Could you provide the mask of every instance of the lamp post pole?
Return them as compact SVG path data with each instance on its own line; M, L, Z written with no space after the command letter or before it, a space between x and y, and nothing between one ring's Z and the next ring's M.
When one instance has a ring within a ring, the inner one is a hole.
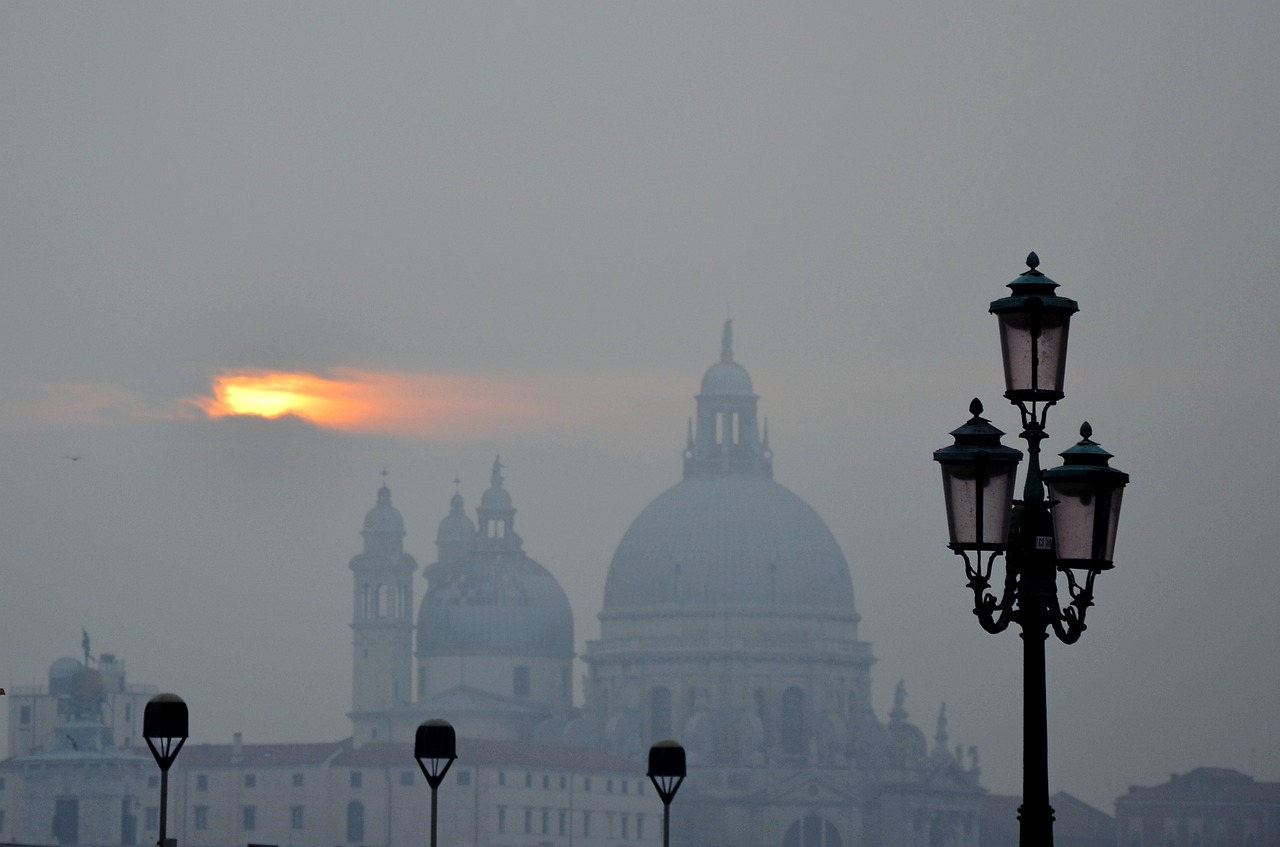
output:
M1048 409L1064 396L1065 357L1070 316L1078 309L1076 302L1053 294L1057 284L1038 271L1039 258L1033 252L1027 259L1029 270L1008 286L1014 295L994 301L990 311L999 317L1007 398L1019 409L1029 462L1021 500L1012 499L1020 452L999 442L1004 433L982 418L983 406L975 398L970 407L972 418L952 433L955 442L933 454L942 468L951 549L963 558L975 614L984 630L996 634L1016 622L1023 641L1024 714L1023 799L1019 814L1021 847L1052 847L1054 815L1048 791L1045 647L1050 630L1066 645L1076 642L1083 632L1097 574L1111 568L1121 497L1129 475L1107 465L1111 455L1091 440L1092 430L1087 422L1081 428L1082 441L1061 454L1064 465L1042 472L1039 459ZM1004 553L1005 574L999 598L991 590L994 559ZM1058 574L1064 575L1068 604L1060 602Z
M415 757L431 789L431 819L430 842L431 847L437 847L437 791L451 765L456 759L456 733L451 724L444 720L432 719L419 724L415 737Z
M187 704L175 694L165 693L152 698L144 708L143 735L161 771L158 847L167 847L167 814L168 772L189 734L189 716Z

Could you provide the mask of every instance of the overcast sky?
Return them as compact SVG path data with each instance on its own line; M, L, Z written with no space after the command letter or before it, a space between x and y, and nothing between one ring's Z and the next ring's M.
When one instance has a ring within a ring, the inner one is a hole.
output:
M1114 569L1102 577L1081 643L1049 646L1051 785L1109 810L1116 795L1199 765L1228 766L1280 781L1275 474L1280 388L1276 237L1280 192L1280 6L1270 0L1047 3L917 1L876 4L131 5L5 4L0 17L0 685L40 684L54 659L79 652L80 628L127 662L131 679L183 695L197 742L332 740L350 732L350 560L385 466L416 559L426 566L457 475L471 510L501 452L527 552L559 577L576 609L578 645L596 636L607 563L631 519L679 476L685 428L702 371L717 358L722 320L735 319L737 359L750 370L770 424L776 476L826 519L851 564L863 638L874 643L873 698L882 720L903 677L912 718L930 734L945 699L952 742L978 745L986 787L1013 794L1020 789L1021 643L1014 632L990 637L974 621L959 559L948 552L935 450L979 395L1000 428L1016 432L1017 413L1004 402L995 320L986 311L1035 249L1063 295L1077 299L1066 398L1049 416L1049 466L1085 420L1130 476ZM357 422L210 416L218 377L270 371L310 374L357 392L368 407Z

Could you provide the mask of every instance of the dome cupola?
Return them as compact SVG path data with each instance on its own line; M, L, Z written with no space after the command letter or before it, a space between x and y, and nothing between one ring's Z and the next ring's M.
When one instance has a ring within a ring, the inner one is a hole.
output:
M757 430L756 397L745 369L733 360L731 322L724 323L721 357L705 374L697 401L696 428L691 425L684 457L684 479L651 502L633 522L618 545L608 572L602 621L610 617L726 610L771 611L856 619L852 582L845 555L821 517L803 499L772 479L772 457L766 431Z
M368 554L385 555L400 555L403 551L403 540L405 533L403 515L392 505L390 491L385 482L387 471L383 470L383 483L378 491L375 505L365 516L361 533L364 541L364 552Z

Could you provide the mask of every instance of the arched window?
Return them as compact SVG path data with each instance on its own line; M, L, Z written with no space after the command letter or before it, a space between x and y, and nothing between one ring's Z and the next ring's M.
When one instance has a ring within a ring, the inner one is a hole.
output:
M353 843L364 842L364 805L359 801L353 800L347 806L347 841Z
M668 738L672 735L672 697L669 688L658 686L652 689L650 696L650 731L651 741L655 742Z
M816 814L807 815L803 820L794 822L786 832L782 847L842 847L842 842L837 829L830 821Z
M782 753L790 756L799 756L805 753L806 730L803 692L799 688L790 687L782 695L779 734Z

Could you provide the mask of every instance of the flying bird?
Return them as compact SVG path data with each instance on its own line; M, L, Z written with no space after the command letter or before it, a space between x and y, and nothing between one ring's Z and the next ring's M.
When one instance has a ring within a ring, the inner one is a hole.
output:
M81 460L84 457L77 455L64 455L63 458L69 460L73 462Z

